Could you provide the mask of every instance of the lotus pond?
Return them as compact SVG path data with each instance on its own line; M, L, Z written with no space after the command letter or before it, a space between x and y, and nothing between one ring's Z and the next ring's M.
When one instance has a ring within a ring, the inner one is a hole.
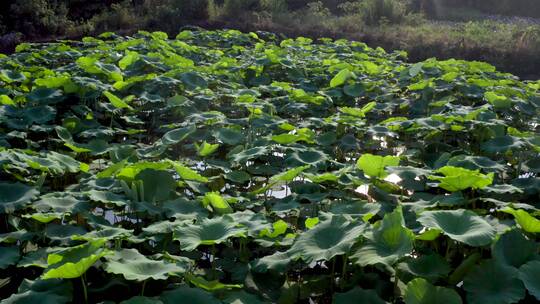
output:
M526 82L484 63L455 60L406 63L405 52L388 53L357 42L342 40L281 39L270 33L243 33L231 30L209 31L185 30L172 40L163 33L142 32L127 38L111 33L78 41L20 45L14 55L0 57L0 297L3 303L440 303L530 303L540 301L540 177L540 82Z

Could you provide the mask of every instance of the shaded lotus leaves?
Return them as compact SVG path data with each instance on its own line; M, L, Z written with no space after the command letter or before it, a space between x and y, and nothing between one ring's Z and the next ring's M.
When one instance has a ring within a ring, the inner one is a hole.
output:
M437 254L432 254L428 255L423 255L416 258L410 258L402 262L397 265L397 269L401 272L405 272L410 274L416 277L421 277L426 279L432 282L437 280L437 279L446 277L449 273L451 269L449 263L441 256Z
M536 258L538 250L538 245L534 241L527 239L518 229L514 229L508 231L500 236L496 243L493 245L492 252L493 257L496 261L505 265L518 268L529 261Z
M423 211L417 219L424 227L438 229L444 234L457 241L472 246L482 246L490 244L495 236L495 230L492 225L482 218L471 211L462 209L457 210Z
M467 302L473 304L477 304L489 303L498 304L515 303L525 297L525 289L522 282L518 276L518 270L512 267L503 265L493 260L487 260L472 269L464 279L464 288L467 292Z
M172 191L176 188L176 182L170 173L166 171L150 169L145 169L139 172L135 177L135 180L142 181L143 186L144 190L142 197L145 201L150 202L161 201L169 199Z
M163 292L160 296L161 301L166 304L186 303L199 304L217 304L221 303L218 299L214 298L211 293L205 291L198 288L191 288L186 286L182 286L175 289L168 291Z
M224 284L216 280L209 281L201 277L192 275L192 274L187 273L185 277L187 281L194 285L194 286L198 287L207 291L213 292L221 290L236 289L241 288L244 286L240 284Z
M165 280L170 276L181 276L186 272L189 265L189 258L182 258L182 262L171 263L161 260L152 260L141 254L135 249L123 249L108 255L104 268L107 272L121 275L128 280L142 281L150 279L159 280Z
M214 137L220 141L226 144L231 145L236 145L243 141L245 137L242 133L232 128L221 128L215 132L214 133Z
M289 265L292 261L292 259L288 252L281 252L277 251L270 255L265 256L254 261L251 264L253 271L260 272L264 273L270 270L272 270L280 273L286 271Z
M333 299L332 303L337 304L359 303L382 304L388 303L380 298L375 290L364 289L357 287L343 293L336 293Z
M430 283L426 280L422 278L416 278L408 283L405 291L404 300L406 304L435 304L439 303L444 304L461 304L462 301L458 293L452 289L443 287L435 286Z
M186 139L192 134L194 133L196 129L194 126L189 126L191 127L187 127L176 129L169 131L163 135L162 139L162 143L166 145L169 145L176 144Z
M180 227L174 231L174 239L180 241L180 246L182 250L190 251L194 250L201 245L211 245L223 243L232 238L240 238L245 237L246 229L241 227L238 227L231 217L225 216L208 219L204 219L196 224L190 224Z
M69 281L57 279L42 280L38 279L34 281L24 279L17 291L18 292L3 300L2 303L11 304L23 304L27 303L30 304L34 303L53 304L60 304L72 302L72 285Z
M540 300L540 282L538 279L540 275L540 261L536 260L528 262L519 268L519 277L531 295L532 295L538 300Z
M0 185L0 213L9 213L21 208L25 205L29 203L33 198L39 194L39 191L32 187L19 183L10 183L2 182Z
M82 275L98 260L109 253L103 246L105 242L104 240L94 240L77 246L64 249L55 253L48 254L47 261L48 266L45 271L42 277L43 279L62 278L76 278Z
M506 136L497 137L493 139L483 143L481 146L482 150L491 154L504 153L510 150L517 150L522 148L527 144L522 140L513 136L506 135Z
M8 267L17 263L20 257L19 252L19 248L17 247L0 247L0 269L4 269Z
M404 221L402 208L400 206L395 208L393 212L386 214L382 220L374 225L372 232L366 235L367 239L355 253L350 257L362 266L370 265L374 265L379 263L390 266L412 251L414 240L414 233L404 226Z

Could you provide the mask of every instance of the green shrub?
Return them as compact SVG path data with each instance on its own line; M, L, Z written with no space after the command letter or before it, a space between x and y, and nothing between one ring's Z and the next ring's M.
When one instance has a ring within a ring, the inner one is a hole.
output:
M110 9L102 11L100 14L96 15L90 19L90 22L93 26L93 30L97 32L97 33L122 29L130 29L134 28L141 23L139 18L136 13L130 1L127 0L120 3L112 4Z
M21 32L28 36L35 37L39 36L60 35L64 34L68 27L72 26L73 22L68 19L68 10L65 4L58 1L34 0L18 0L10 6L9 16L16 16L16 18L12 18L13 24L13 30Z

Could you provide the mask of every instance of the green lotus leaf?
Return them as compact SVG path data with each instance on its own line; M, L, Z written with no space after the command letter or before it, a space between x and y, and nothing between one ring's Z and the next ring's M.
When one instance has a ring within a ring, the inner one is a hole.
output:
M513 229L504 233L493 246L492 251L492 256L496 261L505 265L518 268L522 265L535 258L538 251L538 245L534 241L527 239L518 229Z
M120 162L113 165L102 172L99 172L103 174L98 174L98 178L103 178L112 176L129 181L134 180L137 175L142 171L147 169L160 170L158 171L170 169L170 163L166 162L140 162L128 165L124 162ZM108 171L105 173L103 172Z
M348 254L353 245L358 242L360 237L365 230L365 226L361 223L348 221L344 216L333 216L330 218L321 222L313 228L301 234L295 241L288 253L293 258L300 258L309 263L313 261L323 260L330 261L334 256Z
M515 303L521 300L525 295L525 289L522 282L518 277L518 272L515 268L503 265L493 260L487 260L482 263L471 270L463 280L464 284L463 287L467 293L467 303L475 304L486 303L500 304Z
M43 279L66 278L77 278L84 274L87 270L89 268L102 257L109 253L103 246L105 242L104 240L94 240L77 246L64 249L55 253L48 254L47 260L48 266L42 276Z
M121 109L128 108L126 109L131 109L131 108L124 98L124 100L111 93L107 91L106 90L103 94L110 102L114 107Z
M22 82L26 80L27 79L25 75L18 71L9 70L5 69L1 69L0 72L0 80L1 80L9 84L15 82Z
M398 264L397 268L402 272L408 273L416 277L421 277L433 281L437 280L437 279L446 277L449 273L451 269L449 264L444 258L437 254L432 254L428 255L423 255L416 258L410 258L403 262Z
M20 257L19 252L19 248L17 247L0 247L0 269L4 269L12 265L17 263Z
M286 160L286 164L292 166L298 166L307 165L318 166L327 161L328 155L322 152L318 151L314 149L304 149L300 151L296 151L289 156Z
M382 221L378 222L374 227L372 232L366 235L367 240L351 258L362 266L378 264L392 265L400 259L411 252L413 248L414 238L414 234L404 226L403 212L401 207L396 207L394 211L385 215Z
M182 179L186 180L199 181L197 182L207 183L209 179L197 173L196 171L189 168L178 162L172 162L171 160L171 164L178 174Z
M445 166L435 171L444 175L444 177L430 175L428 179L436 180L440 181L439 187L449 191L458 191L470 188L475 189L481 189L493 183L494 173L490 173L486 175L479 172L479 170L469 170L464 168L449 166Z
M268 271L268 270L272 270L281 273L286 271L289 264L291 263L292 259L288 252L280 252L278 251L270 255L265 256L256 260L252 262L252 269L257 272L261 272L264 273Z
M198 217L203 218L208 216L208 210L204 208L199 202L195 201L189 201L181 198L173 200L163 202L163 208L168 218L175 218L179 220L183 220L192 219Z
M194 126L189 126L191 127L187 127L176 129L169 131L163 135L162 140L163 144L167 145L176 144L184 140L194 133L196 129Z
M540 282L538 279L540 275L540 261L536 260L527 263L523 265L519 268L519 277L531 295L532 295L538 300L540 300Z
M127 200L124 196L113 193L108 191L91 190L86 193L88 195L89 199L96 202L100 202L106 204L112 204L120 207L126 205L128 201Z
M181 249L187 251L195 250L200 245L211 245L223 243L231 238L246 237L247 230L242 227L237 227L237 222L236 224L230 216L222 216L210 219L204 219L196 224L191 224L180 227L174 231L174 239L179 240Z
M186 286L182 286L172 290L163 292L160 296L161 301L165 304L189 303L192 304L220 304L221 302L217 299L213 297L211 293L205 291L198 288L190 288Z
M9 213L19 209L30 202L33 198L39 194L39 191L32 187L19 183L12 183L0 182L0 213Z
M17 265L17 267L32 267L47 268L48 264L47 263L47 258L48 254L56 250L55 249L54 247L49 247L47 248L41 248L37 250L28 253L23 257L21 259Z
M255 295L244 291L233 291L227 293L226 297L223 301L224 303L229 304L260 304L265 303Z
M11 304L30 304L34 303L53 304L60 304L72 302L72 284L68 281L58 279L42 280L38 279L34 281L24 279L18 289L17 293L12 295L8 298L3 300L2 303Z
M389 174L385 171L385 167L390 166L398 166L399 164L400 158L396 156L381 156L369 154L364 154L357 160L357 167L363 171L367 175L371 177L385 178Z
M256 147L245 150L242 151L238 153L235 153L229 157L235 162L240 163L242 163L252 159L257 158L264 155L268 153L268 148L263 146L259 146L261 147Z
M503 95L500 95L495 92L491 91L489 91L484 93L484 98L491 104L496 108L506 109L507 108L511 107L513 103L511 99Z
M245 136L240 132L234 129L230 128L220 128L219 130L214 133L214 137L220 141L228 145L236 145L240 143L244 140Z
M123 249L112 253L106 257L107 261L104 267L105 271L110 273L122 275L126 280L144 281L149 279L160 280L165 280L172 276L181 276L186 272L189 265L189 259L183 257L182 262L172 263L161 260L152 260L141 254L135 249Z
M58 213L79 213L89 209L88 203L82 200L77 198L71 194L65 192L63 193L48 193L39 197L41 199L35 202L30 206L34 209L40 212L48 212L50 211Z
M375 290L371 290L363 289L357 287L343 293L335 293L332 303L336 304L359 303L382 304L388 303L380 298Z
M343 92L347 95L353 97L359 97L363 95L365 91L365 89L363 85L356 83L355 84L347 85L346 84L343 88Z
M333 88L345 84L347 80L351 78L355 78L356 76L355 74L348 69L344 69L340 71L331 79L330 83L330 87Z
M506 208L500 211L502 211L513 215L516 222L524 231L532 233L540 233L540 221L532 216L526 211L521 209L515 210L511 208Z
M32 214L26 214L21 216L24 218L31 218L39 222L44 223L48 223L54 220L61 219L62 219L64 214L62 213L34 213Z
M504 153L510 150L518 150L522 148L526 145L524 141L516 137L507 135L505 136L497 137L482 144L481 149L486 152L494 154L499 153Z
M220 192L209 192L205 194L206 195L202 198L202 202L203 206L211 206L213 211L217 213L218 214L223 214L232 213L233 211L232 207L229 204L219 193Z
M208 156L213 153L216 152L220 145L218 144L211 144L204 141L201 145L196 144L197 151L199 156L205 157Z
M376 106L376 102L369 102L361 108L341 107L340 106L339 111L343 113L351 116L360 118L364 118L367 113L372 110Z
M448 288L443 287L435 286L431 284L426 280L422 278L416 278L408 283L405 291L404 300L406 304L435 304L439 303L443 304L461 304L462 301L459 295L455 290Z
M209 281L201 277L192 275L193 274L186 274L185 278L189 282L195 286L199 288L203 289L207 291L213 292L221 290L225 290L241 288L244 286L240 284L224 284L216 280Z
M287 231L288 227L288 225L285 221L281 220L278 220L272 224L272 232L267 228L262 229L259 233L259 237L264 237L275 238L283 234Z
M171 173L161 170L148 169L144 169L138 173L135 177L135 179L142 182L144 188L144 192L142 196L145 201L149 202L153 202L166 200L170 198L172 193L176 187L176 182L173 177Z
M453 239L471 246L482 246L490 244L495 236L495 230L491 224L470 210L459 209L457 210L423 211L417 219L424 227L438 229L443 233Z
M459 155L453 157L449 159L447 165L449 166L460 167L465 168L471 170L475 170L482 169L488 171L497 171L505 169L504 165L498 163L486 157L476 156Z
M301 166L290 169L286 171L273 176L270 178L270 182L289 182L291 181L298 176L302 172L310 167L310 165L304 165L306 166Z
M225 174L225 178L233 182L242 184L250 180L251 179L251 175L244 171L232 171Z

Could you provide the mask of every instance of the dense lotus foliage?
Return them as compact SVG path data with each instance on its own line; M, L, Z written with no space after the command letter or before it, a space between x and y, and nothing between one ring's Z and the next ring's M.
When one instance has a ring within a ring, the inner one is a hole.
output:
M485 63L455 60L406 63L405 54L369 48L363 43L341 40L280 39L270 33L185 30L172 40L163 33L141 32L129 38L109 33L79 41L20 45L14 55L0 57L0 294L4 303L352 303L528 303L540 301L539 209L540 205L540 82L524 82Z

